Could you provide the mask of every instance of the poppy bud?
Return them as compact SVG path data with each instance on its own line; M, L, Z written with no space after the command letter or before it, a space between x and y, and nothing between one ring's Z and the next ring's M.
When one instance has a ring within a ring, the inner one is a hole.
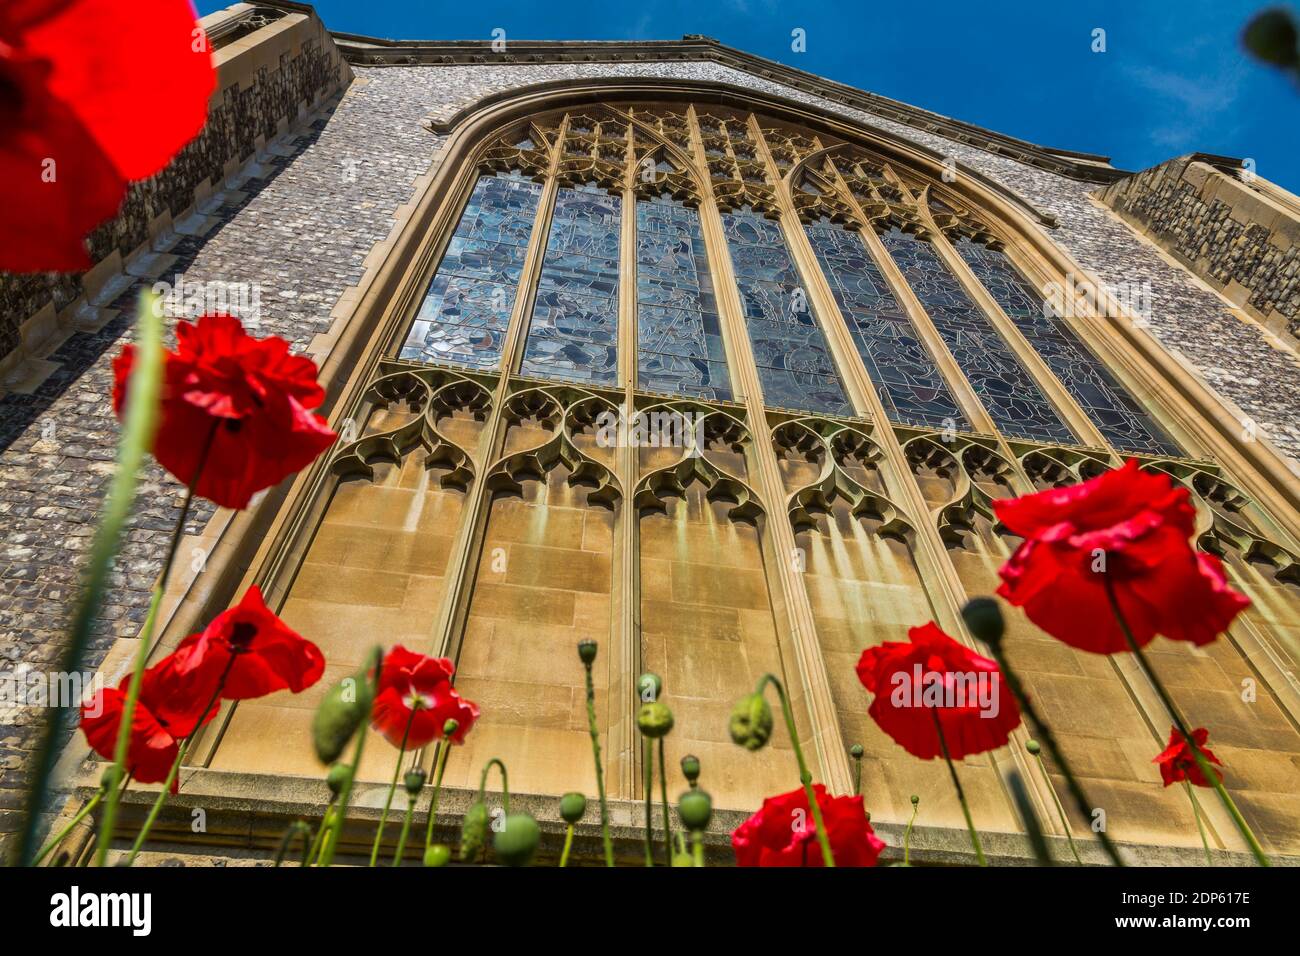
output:
M336 763L329 768L326 779L327 786L334 797L338 796L352 775L352 768L347 764Z
M580 659L584 665L591 665L596 658L597 652L597 644L594 640L588 639L584 639L578 643L578 652Z
M110 763L105 768L101 776L100 787L107 792L113 790L117 784L118 778L118 766L114 763Z
M459 728L459 721L453 718L448 718L444 724L443 729L443 733L444 737L449 739L452 738Z
M673 716L669 708L661 702L656 701L643 704L638 712L637 723L641 733L650 738L655 739L661 738L669 733L672 729L674 722Z
M702 789L696 788L686 792L679 798L678 813L682 823L688 830L695 831L706 829L711 819L712 807L711 797Z
M850 755L856 760L862 759L865 750L861 744L855 743L850 748Z
M461 862L469 862L476 858L484 846L489 825L489 816L487 806L480 801L471 806L465 815L462 825L459 858Z
M412 797L417 797L424 785L427 775L425 770L420 767L415 767L408 771L404 776L404 786L408 794Z
M584 794L577 792L569 792L562 797L560 807L560 815L567 824L576 824L586 813L586 798Z
M1025 748L1030 754L1036 756L1040 754L1041 748L1037 741L1033 739L1026 740Z
M312 723L312 737L317 756L325 764L332 763L338 759L349 741L368 716L370 709L369 683L364 672L359 672L341 681L329 690L316 710Z
M915 808L919 803L919 795L913 794L910 798L910 802Z
M656 674L648 672L641 674L637 681L637 692L641 702L652 702L658 700L663 688L662 678Z
M773 712L762 693L754 693L742 698L734 707L730 718L729 729L733 741L751 751L758 751L770 740L773 728Z
M532 816L523 813L509 815L505 820L502 828L493 835L493 850L497 857L508 866L526 866L530 864L535 853L540 839L540 828Z
M688 754L682 757L680 763L683 774L692 787L696 787L696 782L701 771L700 761L696 756Z
M962 609L962 615L969 630L973 636L991 646L997 645L1001 642L1005 628L1003 617L997 602L991 597L976 597L967 602Z
M449 847L443 844L433 844L426 849L423 860L425 867L441 867L447 865L450 861L451 855L451 851Z

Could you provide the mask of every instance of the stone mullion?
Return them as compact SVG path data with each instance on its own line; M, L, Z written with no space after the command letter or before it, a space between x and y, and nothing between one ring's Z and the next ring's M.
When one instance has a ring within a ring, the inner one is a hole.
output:
M827 341L843 377L847 380L857 410L878 424L872 434L884 455L882 474L890 494L912 518L915 529L913 553L938 624L949 633L973 647L979 647L966 630L960 611L968 595L948 554L927 503L915 480L905 453L856 348L855 343L794 208L787 181L783 180L777 191L787 238L809 285L809 293L827 336ZM1029 737L1023 726L1014 733L1008 752L1012 763L1029 786L1038 806L1039 817L1054 831L1050 784L1031 772L1022 744ZM1003 782L1003 794L1008 803L1012 802L1004 781L1009 769L991 752L987 757ZM860 205L853 203L854 210L861 216Z
M851 793L852 777L809 599L793 560L798 548L786 514L786 496L762 400L762 391L719 211L710 189L702 189L700 218L714 280L720 318L727 337L735 348L728 353L736 359L731 371L733 387L745 395L755 485L765 508L764 561L775 624L794 652L796 672L783 675L793 702L802 697L809 724L809 735L821 779L832 793ZM711 181L695 111L688 111L692 142L706 185Z
M931 233L929 237L936 252L951 271L965 291L982 311L1014 353L1017 359L1061 416L1066 425L1084 445L1113 452L1106 439L1025 338L1018 328L1007 316L932 219L923 200L917 206L917 210L927 224Z

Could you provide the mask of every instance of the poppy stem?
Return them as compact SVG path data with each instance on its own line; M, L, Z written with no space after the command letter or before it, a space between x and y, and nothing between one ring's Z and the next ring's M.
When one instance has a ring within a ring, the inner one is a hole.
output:
M570 823L567 827L565 840L559 864L559 868L566 868L572 845L574 833L574 825Z
M303 820L297 820L288 826L283 834L273 862L273 867L280 867L286 854L295 837L301 837L303 848L302 867L307 864L311 849L310 828Z
M105 790L101 788L91 799L87 801L71 820L51 839L32 861L32 866L38 866L47 855L65 839L68 834L92 811L105 794Z
M125 767L128 754L134 712L137 705L147 663L153 648L153 636L161 603L166 590L193 499L195 487L211 450L217 430L217 420L214 419L194 472L187 486L185 497L172 533L159 580L153 591L147 615L138 637L138 646L126 699L123 705L114 751L114 775L120 775ZM96 866L106 866L108 852L112 843L120 795L118 788L112 788L108 796L102 823L102 837L99 842L96 859Z
M1070 765L1062 752L1050 727L1042 720L1025 691L1016 673L1007 660L1001 641L985 642L999 667L1000 671L1022 714L1030 725L1035 736L1047 749L1065 781L1066 787L1080 815L1086 820L1093 819L1093 805L1088 799ZM1116 867L1125 867L1124 862L1116 846L1104 830L1097 830L1097 837L1107 855ZM1081 863L1064 810L1047 774L1040 755L1038 759L1058 807L1066 834L1076 859Z
M502 779L503 807L505 813L509 814L509 799L510 799L507 770L503 761L499 758L493 757L485 764L481 773L480 784L477 796L477 801L482 803L485 797L487 780L490 770L494 765L499 768Z
M693 865L695 867L705 867L703 851L703 844L702 831L698 830L692 830L691 834Z
M907 825L903 838L904 858L904 864L910 866L910 839L919 808L919 801L914 798L912 814Z
M645 865L650 868L654 866L652 845L653 789L653 742L650 738L642 736L643 743L642 750L644 773L645 831L644 841Z
M1214 788L1237 828L1261 867L1271 865L1253 833L1224 786L1220 777L1209 764L1192 735L1188 725L1166 689L1156 674L1144 652L1134 637L1119 605L1110 576L1103 574L1104 586L1114 615L1137 662L1190 749L1201 772Z
M769 683L773 686L780 700L783 715L798 764L801 782L809 804L815 827L817 840L820 848L824 866L834 868L835 864L828 836L826 833L822 815L812 784L812 776L808 769L799 740L793 714L784 687L775 675L768 673L761 677L756 688L756 693L761 695Z
M1184 779L1183 784L1191 804L1208 865L1214 866L1204 823L1196 796L1189 782Z
M443 777L451 746L450 740L439 740L434 781L426 828L425 850L426 854L432 845L432 840Z
M170 792L171 787L177 776L190 746L204 723L203 719L217 703L235 660L235 654L230 654L216 687L195 727L182 743L175 759L145 822L132 846L126 865L131 866L139 853Z
M399 748L399 753L376 832L373 844L369 864L370 868L376 866L379 849L392 801L401 772L401 766L405 753L406 745L414 718L419 706L418 700L411 709Z
M666 865L671 867L673 858L672 841L672 836L666 780L666 767L664 741L662 737L658 740L658 756L660 785L665 847L667 858Z
M1073 838L1068 818L1055 788L1050 785L1050 778L1040 752L1034 755L1044 779L1048 780L1049 785L1048 789L1051 793L1072 854L1077 863L1082 865L1082 861Z
M331 865L342 828L344 824L356 773L359 769L364 749L364 745L369 725L369 721L363 721L359 729L350 772L345 781L333 816L330 821L330 827L323 842L318 866L327 867ZM378 669L379 660L377 655L372 658L374 671Z
M307 862L303 865L311 865L317 860L325 837L332 823L334 808L334 801L332 797L322 817L320 825L317 829L307 856Z
M391 866L400 866L402 857L408 840L414 808L417 798L413 796L409 799L405 813L402 827L399 838Z
M946 762L962 809L979 865L984 867L988 865L982 849L964 791L950 754L937 711L932 708L931 712L942 754Z
M608 823L608 811L603 774L597 718L595 707L595 697L591 663L584 660L587 711L588 715L589 731L593 749L597 787L600 806L603 849L607 868L614 866L613 852Z

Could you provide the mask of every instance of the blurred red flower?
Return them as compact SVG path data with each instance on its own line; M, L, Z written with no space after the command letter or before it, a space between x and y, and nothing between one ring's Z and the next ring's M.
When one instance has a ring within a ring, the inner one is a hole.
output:
M224 507L245 508L253 494L276 484L308 464L337 439L321 417L307 411L324 401L324 391L316 381L317 367L306 357L290 355L288 342L275 336L257 340L246 333L238 319L225 315L206 315L194 323L178 322L176 352L166 351L161 416L153 447L154 456L168 471L187 485L195 481L195 493ZM114 362L114 412L124 414L127 385L134 360L134 347L128 344Z
M214 698L215 685L203 675L188 675L178 672L173 654L143 673L140 693L132 717L132 727L128 745L126 768L136 781L143 783L159 783L165 780L179 751L179 744L199 726L211 720L218 710L218 703ZM129 673L116 688L102 688L94 699L82 707L81 727L92 749L112 762L131 677ZM174 779L171 789L176 792L179 783ZM200 709L211 703L205 715Z
M1176 727L1172 727L1167 748L1153 760L1159 767L1165 787L1187 779L1194 785L1202 787L1212 787L1212 783L1202 771L1186 739ZM1208 730L1204 728L1192 729L1192 738L1206 761L1212 764L1223 766L1216 756L1205 747L1208 737ZM1222 772L1214 770L1221 782L1223 778Z
M1037 626L1073 647L1097 653L1123 652L1129 648L1110 605L1105 586L1110 581L1121 611L1140 647L1150 642L1156 634L1201 645L1212 641L1250 601L1228 586L1218 558L1195 552L1189 541L1194 532L1195 512L1186 489L1173 484L1167 475L1142 471L1132 458L1124 466L1077 485L992 503L999 519L1010 531L1026 539L998 572L1004 581L996 593L1022 609Z
M823 862L817 840L814 818L804 789L800 787L794 791L765 799L761 808L732 832L732 843L738 865L744 867L821 867ZM873 867L885 844L875 834L866 816L862 796L830 797L822 784L813 784L814 794L823 818L836 867Z
M959 759L1003 746L1021 719L1017 704L996 663L959 644L932 622L908 630L909 643L889 642L864 650L856 669L862 685L875 696L867 711L884 732L915 757L930 759L942 754L934 720L937 714L951 758Z
M265 605L259 587L251 586L238 605L220 614L200 633L185 637L174 654L176 672L184 678L195 674L220 686L222 699L237 700L255 698L286 689L297 693L314 684L323 674L324 658L318 647L289 628Z
M116 213L129 183L159 172L203 127L215 81L210 48L188 0L6 0L0 8L0 236L0 271L22 272L83 270L92 264L83 242L87 232Z
M480 714L477 705L461 697L449 681L455 669L450 660L421 655L398 645L391 649L384 658L372 711L372 724L393 746L401 748L405 737L405 749L417 749L442 736L447 719L455 719L459 726L450 739L455 743L462 743Z

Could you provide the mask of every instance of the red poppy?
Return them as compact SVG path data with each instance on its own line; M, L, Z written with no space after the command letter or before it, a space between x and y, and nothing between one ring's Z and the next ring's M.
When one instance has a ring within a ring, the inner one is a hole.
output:
M179 744L199 726L211 720L218 710L211 682L179 673L173 654L143 673L140 692L133 714L127 756L127 769L140 783L160 783L166 779L179 751ZM96 699L82 707L81 727L91 747L105 759L113 760L131 675L127 675L116 688L101 689ZM210 702L212 706L201 716L200 709ZM177 791L179 782L174 780L170 789Z
M220 682L222 698L232 700L256 698L285 689L297 693L314 684L323 674L324 658L318 647L289 628L265 605L259 588L253 585L245 594L240 603L217 616L201 633L188 636L180 644L175 653L177 671L182 677L197 674Z
M455 743L462 743L480 714L477 705L461 697L449 682L455 668L449 659L421 655L398 645L389 651L383 662L372 712L372 724L394 747L415 749L443 736L443 727L448 719L455 719L459 726L450 739Z
M738 865L744 867L822 867L823 862L816 835L815 821L804 789L801 787L788 793L765 799L760 809L732 832L732 844ZM862 796L830 797L822 784L813 784L814 794L824 822L836 866L855 867L873 867L885 843L876 836L866 816Z
M863 651L856 670L864 687L875 696L867 712L886 733L911 754L926 760L942 754L934 719L937 714L951 758L960 759L1004 746L1021 719L1017 704L996 663L977 654L950 638L933 622L908 630L909 643L890 641Z
M1129 648L1111 608L1104 584L1110 581L1125 619L1140 647L1150 642L1156 634L1201 645L1212 641L1250 601L1227 585L1218 558L1195 552L1190 543L1196 517L1187 489L1174 485L1167 475L1142 471L1132 458L1124 466L1077 485L992 503L1000 520L1008 529L1026 539L999 572L1003 582L996 593L1022 609L1037 626L1073 647L1098 653L1116 653Z
M259 340L248 335L235 317L208 314L194 323L182 322L177 325L177 351L166 352L161 417L152 452L163 466L187 486L197 476L195 493L225 507L245 508L251 496L306 466L337 439L321 417L307 411L324 401L324 392L316 380L316 367L308 358L290 355L288 342L274 336ZM114 409L120 417L124 410L127 385L134 359L134 347L128 344L114 363Z
M1172 727L1167 748L1153 760L1159 767L1165 787L1187 779L1196 786L1209 787L1213 785L1202 771L1186 739L1176 727ZM1209 763L1223 766L1217 757L1205 747L1208 737L1208 730L1203 727L1192 730L1192 737L1205 760ZM1222 780L1224 775L1215 769L1214 773Z
M116 213L129 181L147 178L162 169L203 127L215 81L209 45L187 0L134 0L128 6L116 0L6 0L0 8L0 132L0 271L21 272L86 269L92 264L82 240L91 229Z

